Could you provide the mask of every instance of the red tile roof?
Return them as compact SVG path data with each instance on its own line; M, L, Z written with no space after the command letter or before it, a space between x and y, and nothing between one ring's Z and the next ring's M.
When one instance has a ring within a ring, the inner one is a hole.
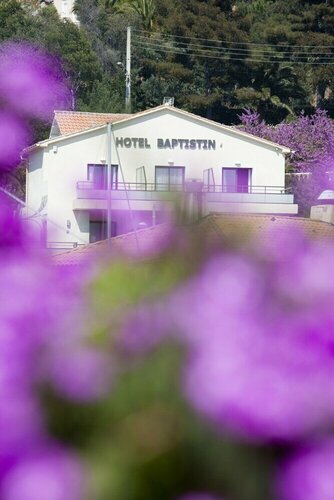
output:
M334 238L334 226L330 224L305 218L284 216L259 215L247 214L219 214L207 216L200 221L196 228L205 239L214 244L215 243L249 239L260 234L264 238L269 234L279 239L280 229L295 229L299 231L303 231L306 236L324 241ZM152 248L169 239L171 228L167 223L118 236L111 239L110 251L112 255L149 256ZM108 250L108 241L104 240L96 243L87 245L62 253L57 254L53 256L54 263L58 265L76 265L92 257L105 255ZM270 229L275 229L275 233L267 233Z
M152 227L138 230L135 232L128 233L114 237L111 240L109 249L108 241L104 240L89 244L62 253L54 254L53 259L57 265L76 265L87 259L88 261L91 257L100 256L104 256L110 252L113 256L118 255L124 255L132 257L151 255L153 250L158 246L163 245L168 239L172 227L168 224L162 224Z
M297 231L302 231L308 238L316 238L323 240L334 238L334 225L328 223L300 217L256 214L216 214L210 215L201 222L201 225L210 227L210 232L219 238L234 237L238 234L251 237L258 234L265 235L268 230L275 229L275 235L279 235L279 230L288 229L294 229Z
M103 125L109 122L113 123L130 117L132 115L126 114L104 113L81 112L73 111L55 111L55 116L54 118L59 129L60 135L64 135L79 132L88 129Z

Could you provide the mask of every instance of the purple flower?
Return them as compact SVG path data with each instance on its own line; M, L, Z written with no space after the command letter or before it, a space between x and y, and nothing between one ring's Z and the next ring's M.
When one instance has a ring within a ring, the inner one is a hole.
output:
M8 199L2 192L0 196L0 252L3 251L10 252L14 248L18 248L23 249L27 244L27 236L24 225L19 217L15 215L13 211L10 207L8 203Z
M22 42L10 42L2 45L0 49L0 95L12 109L15 109L18 113L45 119L49 119L55 109L64 107L68 101L69 92L64 83L59 65L55 60L37 48Z
M58 392L71 400L80 402L93 400L101 397L107 393L111 385L111 372L110 359L108 355L96 349L90 348L83 348L78 345L50 356L48 360L48 370L51 383Z
M83 470L78 460L65 450L57 449L49 445L47 448L38 452L25 456L14 465L8 472L0 486L1 500L79 500L84 497L85 489L85 483Z
M0 113L0 170L8 169L17 166L20 161L20 152L28 145L29 139L29 134L24 121L11 112L2 110Z
M182 338L189 344L189 354L184 373L184 390L191 404L220 427L250 440L293 440L319 430L329 428L334 416L334 344L332 336L334 329L334 314L332 306L334 298L334 289L331 276L328 272L334 265L334 250L332 245L321 247L314 244L294 244L292 235L292 248L301 250L282 259L262 254L259 246L257 258L240 255L215 257L209 261L203 271L179 292L174 298L173 314L177 319Z
M0 456L4 454L10 456L19 454L28 449L32 449L39 442L45 437L45 432L41 408L36 396L26 391L21 391L16 388L11 393L8 387L6 391L0 391L1 402L0 413Z
M34 239L1 195L0 216L0 251L1 271L0 304L0 497L4 500L80 500L85 493L81 465L68 452L55 447L49 440L38 390L41 384L45 382L44 360L53 360L48 368L53 382L66 396L76 399L85 400L101 396L108 388L110 368L107 355L85 347L86 335L84 312L86 307L83 289L88 276L79 268L80 278L71 270L66 273L53 267L44 254L39 252ZM39 50L27 44L17 43L8 43L0 47L0 99L4 107L0 112L0 170L6 170L15 166L20 162L20 152L28 145L30 137L27 126L28 118L48 119L56 107L62 107L68 96L68 91L63 83L58 63ZM61 351L61 345L68 348Z
M223 500L223 498L221 497L214 496L208 493L202 493L204 492L198 493L200 492L194 493L189 493L179 498L178 500Z
M168 333L168 327L166 323L166 304L162 303L154 304L142 304L127 314L119 338L118 345L126 354L137 354L146 353L152 349L165 339Z
M332 500L334 489L334 442L332 438L325 441L309 445L305 445L303 448L296 451L281 464L276 480L277 487L276 490L278 500Z

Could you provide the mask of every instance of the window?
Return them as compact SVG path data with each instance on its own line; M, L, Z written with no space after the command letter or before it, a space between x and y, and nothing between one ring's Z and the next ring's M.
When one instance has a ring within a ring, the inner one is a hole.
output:
M107 224L106 220L90 220L89 225L89 239L90 243L94 243L98 241L105 240L107 237ZM116 236L116 222L112 220L111 225L111 237Z
M185 167L175 167L155 166L155 180L156 190L165 191L182 191L184 184L184 179Z
M94 243L101 240L106 239L107 233L106 221L90 221L89 234L90 238L89 239L90 243Z
M107 165L103 164L88 164L88 181L90 181L92 185L92 188L97 189L107 189ZM117 189L118 185L118 165L111 165L111 189Z
M222 184L223 192L242 193L248 193L250 188L251 180L251 169L245 168L222 168Z

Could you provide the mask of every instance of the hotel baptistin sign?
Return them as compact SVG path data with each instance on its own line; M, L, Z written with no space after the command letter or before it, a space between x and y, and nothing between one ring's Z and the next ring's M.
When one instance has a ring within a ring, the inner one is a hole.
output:
M159 149L173 149L196 150L216 150L216 141L208 139L183 139L169 138L165 139L161 138L157 138L156 147ZM147 138L129 137L116 137L116 147L124 148L128 148L151 149L151 145Z

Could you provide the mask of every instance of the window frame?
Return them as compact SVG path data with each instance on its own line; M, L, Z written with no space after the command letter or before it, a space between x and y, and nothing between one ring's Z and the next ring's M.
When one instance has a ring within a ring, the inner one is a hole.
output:
M155 190L158 191L168 191L166 192L174 191L178 191L180 190L174 189L175 190L170 189L171 187L170 176L171 178L170 171L172 169L178 169L183 172L182 173L182 182L180 185L181 188L180 191L184 190L185 182L185 166L177 165L155 165ZM158 189L158 185L163 186L165 185L165 183L161 184L157 184L157 169L159 169L160 168L166 169L169 171L168 176L168 183L166 183L168 189ZM172 185L175 186L177 185Z
M93 189L103 190L107 190L107 171L108 165L104 163L96 164L98 163L91 163L87 164L87 180L93 183ZM103 179L102 187L97 186L98 182L94 181L94 175L91 179L90 173L94 171L93 168L96 167L104 167L106 173L104 181ZM113 190L118 190L118 164L113 164L111 165L112 169L111 188ZM114 176L114 172L115 174L115 179Z
M242 193L246 194L251 192L252 183L252 179L253 169L250 167L222 167L222 192L227 193L237 193L242 194ZM236 173L241 170L245 171L246 169L248 172L248 180L247 185L242 186L246 189L239 189L240 187L238 184L237 174L236 177L235 190L228 190L229 185L225 185L224 182L224 171L235 171Z

